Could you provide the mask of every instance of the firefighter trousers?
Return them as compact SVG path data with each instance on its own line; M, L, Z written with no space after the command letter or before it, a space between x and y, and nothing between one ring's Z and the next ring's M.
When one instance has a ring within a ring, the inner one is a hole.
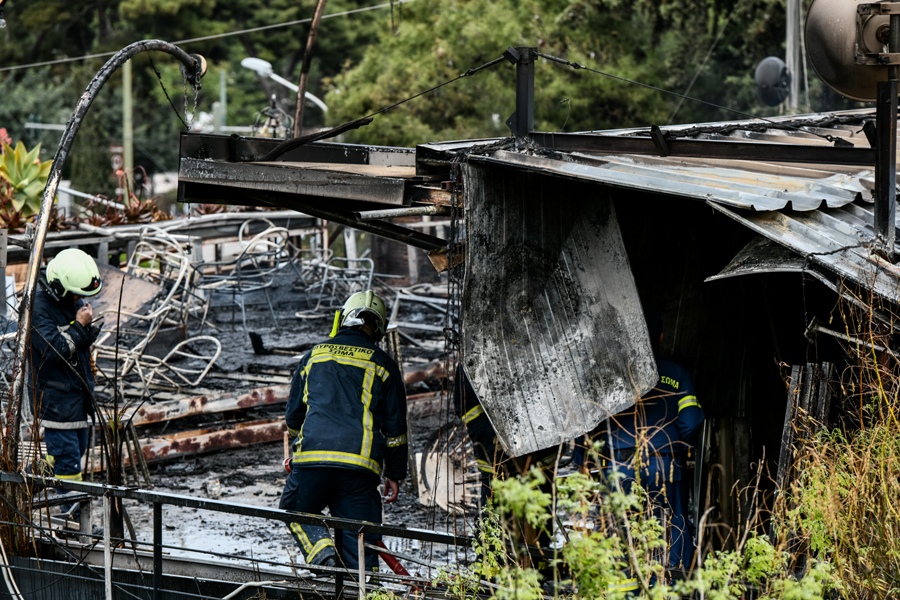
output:
M378 487L380 480L376 475L353 469L339 467L309 466L299 467L295 465L288 476L278 508L297 512L320 514L327 507L332 517L366 521L380 524L382 520L382 505ZM319 565L336 554L334 541L325 527L290 523L289 529L309 564ZM340 530L335 533L341 535L342 549L341 558L348 569L358 569L358 541L356 531ZM365 549L365 569L371 571L378 570L378 551ZM364 539L366 544L374 545L382 539L380 535L366 533Z

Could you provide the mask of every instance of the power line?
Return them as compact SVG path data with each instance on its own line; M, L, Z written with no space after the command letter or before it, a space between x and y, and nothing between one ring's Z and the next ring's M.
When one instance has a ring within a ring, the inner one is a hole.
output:
M591 68L572 61L538 52L537 55L548 60L571 67L576 70L581 69L616 80L652 90L705 105L742 116L746 118L759 120L777 126L805 132L827 140L837 145L848 145L848 140L828 134L823 134L800 127L792 126L788 124L778 123L770 119L762 117L737 109L713 103L705 100L626 78L621 76Z
M715 49L722 38L732 18L737 12L739 4L730 11L726 20L712 44L708 50L700 66L698 67L684 93L686 95L679 99L677 105L669 116L668 123L670 126L681 107L685 98L691 91L696 81L701 73L705 68Z
M451 79L445 81L436 85L390 105L382 108L362 118L373 117L422 96L463 78L471 76L484 69L492 67L506 60L503 55L482 65L471 69Z
M293 26L311 22L311 17L287 22L238 30L194 38L190 38L173 42L173 44L182 45L215 39ZM75 62L112 56L117 52L105 52L74 57L5 67L0 67L0 72L6 72L30 68ZM327 19L341 17L391 7L396 4L406 4L416 0L393 0L392 2L323 15L321 19Z

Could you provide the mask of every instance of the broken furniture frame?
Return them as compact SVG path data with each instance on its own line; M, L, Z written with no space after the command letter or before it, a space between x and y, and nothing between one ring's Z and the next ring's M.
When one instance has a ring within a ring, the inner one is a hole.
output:
M107 290L114 294L125 294L125 284L134 280L144 281L142 292L151 293L155 286L157 293L139 310L124 310L121 305L126 298L117 297L118 303L101 311L106 329L94 344L94 358L98 363L100 373L110 380L114 379L121 385L125 376L136 373L145 395L152 386L174 389L197 386L221 354L221 343L205 335L185 340L189 317L206 313L208 302L195 292L197 275L192 265L189 249L169 233L156 227L143 228L127 261L119 291ZM173 346L160 356L154 355L151 346L162 331L173 332L177 341L166 346ZM115 365L115 375L103 371L106 361Z
M253 218L244 222L239 229L238 238L241 249L232 259L206 262L196 266L201 276L196 288L209 294L211 303L213 295L220 294L229 296L232 308L240 307L243 326L247 328L245 296L259 292L263 293L273 321L277 325L277 320L269 291L280 271L294 262L289 246L290 234L288 229L276 226L265 218ZM254 235L249 233L255 223L262 223L266 225L265 229ZM201 324L201 332L205 324L209 314L204 314Z
M310 310L300 311L295 315L299 318L310 318L328 316L325 312L341 308L348 297L354 293L367 290L371 288L374 271L374 261L370 258L349 258L337 256L331 256L321 268L321 278L311 286L307 288L307 294L310 300L315 299L315 304Z

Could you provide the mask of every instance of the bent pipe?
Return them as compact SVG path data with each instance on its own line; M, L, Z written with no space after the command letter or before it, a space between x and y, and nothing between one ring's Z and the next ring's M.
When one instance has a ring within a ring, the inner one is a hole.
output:
M13 372L13 377L7 413L7 429L3 439L2 460L7 461L6 468L15 471L18 465L18 438L25 377L25 358L30 343L31 315L34 294L48 228L49 216L61 178L61 174L75 137L82 122L97 94L114 72L132 57L142 52L159 51L172 55L182 63L182 73L194 89L199 90L204 64L202 57L189 54L171 43L160 40L144 40L128 45L111 57L95 75L84 91L64 130L55 155L44 191L34 233L20 308Z

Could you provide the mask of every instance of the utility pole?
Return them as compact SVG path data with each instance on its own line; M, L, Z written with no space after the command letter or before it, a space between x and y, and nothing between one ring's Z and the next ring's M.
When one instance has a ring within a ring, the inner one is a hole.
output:
M791 113L796 113L799 107L801 71L800 55L801 47L801 9L800 0L787 0L786 7L786 58L785 62L790 76L790 87L787 99L788 107Z
M132 64L129 60L124 63L122 68L123 86L122 102L123 120L123 155L124 183L127 189L132 188L134 164L133 108L132 87ZM122 193L127 196L127 190Z
M318 0L315 12L313 17L305 51L303 57L296 101L293 135L295 138L300 136L302 132L302 125L306 91L310 67L317 33L327 0Z

